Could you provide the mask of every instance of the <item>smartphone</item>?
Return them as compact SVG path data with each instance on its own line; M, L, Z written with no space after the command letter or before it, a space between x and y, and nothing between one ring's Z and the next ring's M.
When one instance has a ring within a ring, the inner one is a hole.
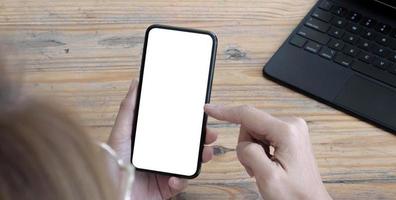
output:
M132 134L131 162L137 170L146 171L185 178L195 178L200 172L201 160L206 131L207 116L204 112L204 103L209 103L216 55L217 47L217 39L214 33L206 31L160 25L152 25L146 31L137 97Z

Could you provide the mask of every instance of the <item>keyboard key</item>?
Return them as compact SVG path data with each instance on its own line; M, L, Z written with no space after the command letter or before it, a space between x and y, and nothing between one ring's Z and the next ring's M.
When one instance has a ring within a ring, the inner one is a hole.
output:
M333 5L333 4L328 1L323 1L318 7L324 10L329 11L330 11Z
M296 46L301 48L302 47L304 46L307 41L307 40L297 35L293 37L290 41L290 43Z
M333 39L334 40L331 40L328 46L331 48L339 51L343 49L344 45L344 43L342 41Z
M342 37L345 32L343 30L333 27L332 26L328 33L330 35L334 37L339 39L340 38Z
M371 42L361 39L363 40L359 40L358 45L358 47L367 51L369 51L372 45L371 46Z
M360 21L362 17L361 14L360 14L356 12L350 12L348 15L347 19L356 23Z
M323 47L319 53L319 55L327 59L331 60L333 58L336 53L337 52L327 47Z
M339 17L334 17L331 22L332 24L340 28L342 28L346 26L346 22L348 22L344 19Z
M306 50L312 53L316 53L314 54L318 53L321 47L321 45L317 43L310 41L306 44L305 49Z
M375 45L373 45L372 52L377 55L381 57L387 57L387 55L391 52L385 48L381 46Z
M359 39L358 36L348 33L346 33L343 37L343 39L344 41L349 43L351 44L355 44L357 43Z
M391 30L391 27L389 25L381 23L379 23L378 25L377 23L376 29L377 31L384 34L388 34Z
M381 35L378 35L376 38L376 42L384 46L388 46L390 42L389 38L385 36Z
M347 67L351 66L353 59L350 57L344 54L340 53L338 53L335 58L334 60L335 62L344 66Z
M317 31L306 27L302 27L297 33L297 34L306 38L314 41L324 45L328 43L330 39L326 34L321 33Z
M358 59L369 64L371 64L374 58L374 56L367 52L361 51L358 56Z
M350 32L355 34L359 34L362 30L358 25L353 23L349 23L346 27L346 30Z
M331 10L332 13L339 16L344 17L347 13L349 11L345 10L347 9L339 6L333 6Z
M334 39L332 39L329 43L328 45L330 49L331 48L335 50L338 50L339 51L343 49L345 45L342 41Z
M343 51L344 53L350 56L355 57L357 56L360 50L357 49L357 47L351 46L346 46Z
M323 32L327 32L329 30L330 26L329 24L318 20L313 18L309 18L306 22L305 25L316 30Z
M376 25L376 21L374 19L368 18L364 18L361 22L361 24L369 28L371 28L375 26Z
M383 59L377 58L378 59L374 59L373 64L375 66L381 69L386 70L391 64L390 62Z
M369 40L373 40L376 36L376 35L373 30L366 29L362 31L361 36Z
M396 78L394 75L383 70L375 67L373 66L360 61L355 61L352 65L352 69L356 71L364 74L378 80L388 84L394 87L396 87Z
M319 9L316 9L312 14L312 16L316 18L325 22L330 22L331 18L332 20L332 15L329 13Z
M393 65L388 68L388 70L389 72L395 75L396 75L396 64Z

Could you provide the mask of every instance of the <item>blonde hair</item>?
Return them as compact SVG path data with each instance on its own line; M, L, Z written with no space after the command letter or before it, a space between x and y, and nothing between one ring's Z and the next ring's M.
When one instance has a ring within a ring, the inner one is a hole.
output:
M56 106L47 103L34 98L23 98L19 95L11 95L16 93L9 82L4 78L4 68L0 65L1 76L0 83L0 200L22 200L35 199L48 200L52 199L61 200L71 199L80 200L103 200L116 199L115 189L113 185L104 160L95 153L95 147L83 130L63 111Z

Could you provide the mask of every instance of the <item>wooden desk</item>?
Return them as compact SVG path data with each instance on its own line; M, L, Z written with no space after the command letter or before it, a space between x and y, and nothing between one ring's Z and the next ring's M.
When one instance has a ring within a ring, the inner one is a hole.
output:
M26 68L26 80L28 88L53 96L62 101L64 105L78 112L83 123L93 137L106 140L112 126L121 100L125 95L131 79L137 77L140 63L145 28L150 24L158 23L206 29L216 32L219 39L218 56L211 102L219 104L252 104L277 116L294 115L303 117L309 123L314 150L324 182L334 199L396 199L396 137L390 134L276 84L262 77L262 67L315 2L314 0L277 0L251 0L247 1L229 0L194 1L160 0L156 1L102 0L81 0L65 1L43 0L28 1L0 0L0 37L7 43L14 43L20 56L13 54L8 56L15 60L23 58ZM191 182L190 187L180 195L180 199L260 199L253 181L247 175L236 159L235 148L237 137L237 126L210 119L209 126L216 129L221 133L218 139L214 161L205 165L199 178Z

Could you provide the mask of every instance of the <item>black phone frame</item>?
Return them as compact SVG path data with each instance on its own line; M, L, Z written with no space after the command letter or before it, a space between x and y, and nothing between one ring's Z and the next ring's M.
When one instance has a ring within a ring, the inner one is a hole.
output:
M188 28L184 28L165 25L155 24L150 26L146 29L143 50L140 72L139 80L138 89L136 97L136 106L134 112L134 116L132 128L131 143L131 156L130 161L133 166L133 158L134 144L136 133L136 127L137 125L139 108L141 91L143 82L144 70L148 40L149 34L151 30L155 28L188 32L209 35L213 41L211 57L208 81L207 86L207 90L205 99L205 103L209 103L210 101L215 64L217 48L218 41L216 36L213 32L202 30ZM190 179L196 178L200 173L202 161L202 154L206 137L207 114L204 113L202 125L199 153L198 157L197 164L196 172L191 176L158 171L146 169L139 168L135 167L136 170L164 175Z

